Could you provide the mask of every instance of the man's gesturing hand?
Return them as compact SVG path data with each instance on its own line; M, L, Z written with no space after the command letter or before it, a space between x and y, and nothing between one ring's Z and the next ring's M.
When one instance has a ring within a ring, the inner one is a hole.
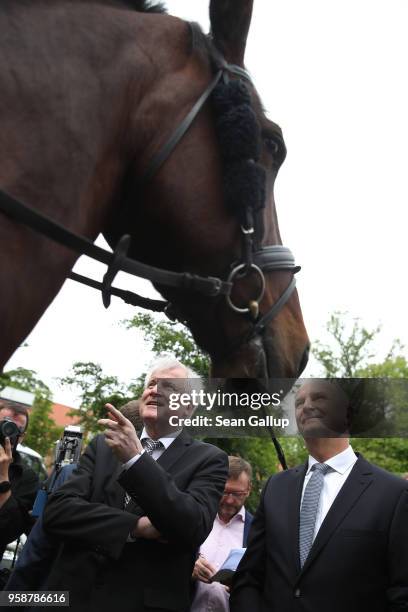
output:
M98 420L98 424L106 427L105 436L107 444L121 463L125 463L138 454L140 454L143 448L137 435L133 424L126 418L111 404L106 404L110 418Z

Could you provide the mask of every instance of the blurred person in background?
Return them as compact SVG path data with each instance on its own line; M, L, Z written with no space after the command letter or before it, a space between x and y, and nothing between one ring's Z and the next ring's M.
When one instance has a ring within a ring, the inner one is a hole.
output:
M4 401L0 401L0 425L6 421L10 421L15 424L18 433L13 437L5 437L1 440L0 449L0 559L2 559L7 544L15 540L23 533L29 533L33 523L30 515L39 485L39 479L33 470L25 466L17 449L17 444L22 442L29 423L29 413L25 406Z
M191 612L206 612L210 610L217 612L229 612L229 593L227 588L219 582L210 582L211 578L220 568L230 553L231 549L246 547L249 530L253 517L251 513L245 509L244 505L251 491L252 471L251 465L242 458L234 456L228 456L229 466L228 476L223 495L220 501L217 515L214 521L213 528L206 540L201 546L199 554L194 567L193 578L195 582L194 597Z

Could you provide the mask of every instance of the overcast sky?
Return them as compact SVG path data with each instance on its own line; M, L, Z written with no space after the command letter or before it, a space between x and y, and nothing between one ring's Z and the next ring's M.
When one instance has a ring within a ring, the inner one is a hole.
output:
M408 345L406 280L408 180L407 164L408 112L407 64L408 60L408 3L404 0L256 0L247 50L246 63L271 119L282 127L289 154L280 171L275 190L275 197L283 242L292 249L302 270L298 276L298 288L306 325L312 339L325 339L324 325L334 310L348 311L351 317L360 317L367 328L382 324L383 329L376 347L378 359L383 358L393 339L399 338ZM53 388L55 401L71 404L75 402L73 394L56 386L55 377L66 375L74 360L100 362L107 374L114 374L126 382L139 375L151 356L138 334L120 327L120 321L133 315L135 311L114 298L109 311L105 311L99 294L68 280L27 341L29 346L18 350L6 368L27 367L34 370ZM207 0L173 0L166 2L170 13L199 22L208 30ZM101 278L103 267L82 258L74 270ZM122 276L117 278L125 287L140 289L142 282ZM319 374L319 368L312 364L305 374ZM154 295L150 285L143 283L147 293Z

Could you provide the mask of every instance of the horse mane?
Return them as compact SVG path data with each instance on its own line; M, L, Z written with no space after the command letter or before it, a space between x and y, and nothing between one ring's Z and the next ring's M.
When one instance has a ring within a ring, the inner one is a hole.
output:
M167 11L165 6L163 2L158 2L150 0L118 0L119 3L134 10L139 12L150 13L166 13Z
M228 79L227 81L221 80L216 87L211 96L212 107L217 135L223 164L223 183L225 203L227 208L239 217L241 224L247 227L253 221L247 218L248 210L257 213L265 206L265 170L259 162L261 151L261 128L252 103L250 91L243 79ZM220 55L214 44L210 35L205 35L199 25L195 23L190 23L192 49L206 56L216 69L219 62Z

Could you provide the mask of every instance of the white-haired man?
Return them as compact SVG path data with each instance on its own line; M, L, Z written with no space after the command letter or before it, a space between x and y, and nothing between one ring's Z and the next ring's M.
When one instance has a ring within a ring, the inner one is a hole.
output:
M138 409L145 426L139 439L132 424L112 406L108 405L109 417L99 422L106 427L105 436L96 436L81 459L78 473L52 497L45 511L44 524L49 533L63 542L63 547L48 581L48 589L70 591L70 608L104 611L119 607L122 612L187 612L190 602L190 581L197 550L211 530L228 473L227 455L213 446L194 440L185 432L169 424L168 392L174 389L181 390L196 375L175 359L158 360L149 373ZM181 417L191 415L192 406L180 405L177 414Z

